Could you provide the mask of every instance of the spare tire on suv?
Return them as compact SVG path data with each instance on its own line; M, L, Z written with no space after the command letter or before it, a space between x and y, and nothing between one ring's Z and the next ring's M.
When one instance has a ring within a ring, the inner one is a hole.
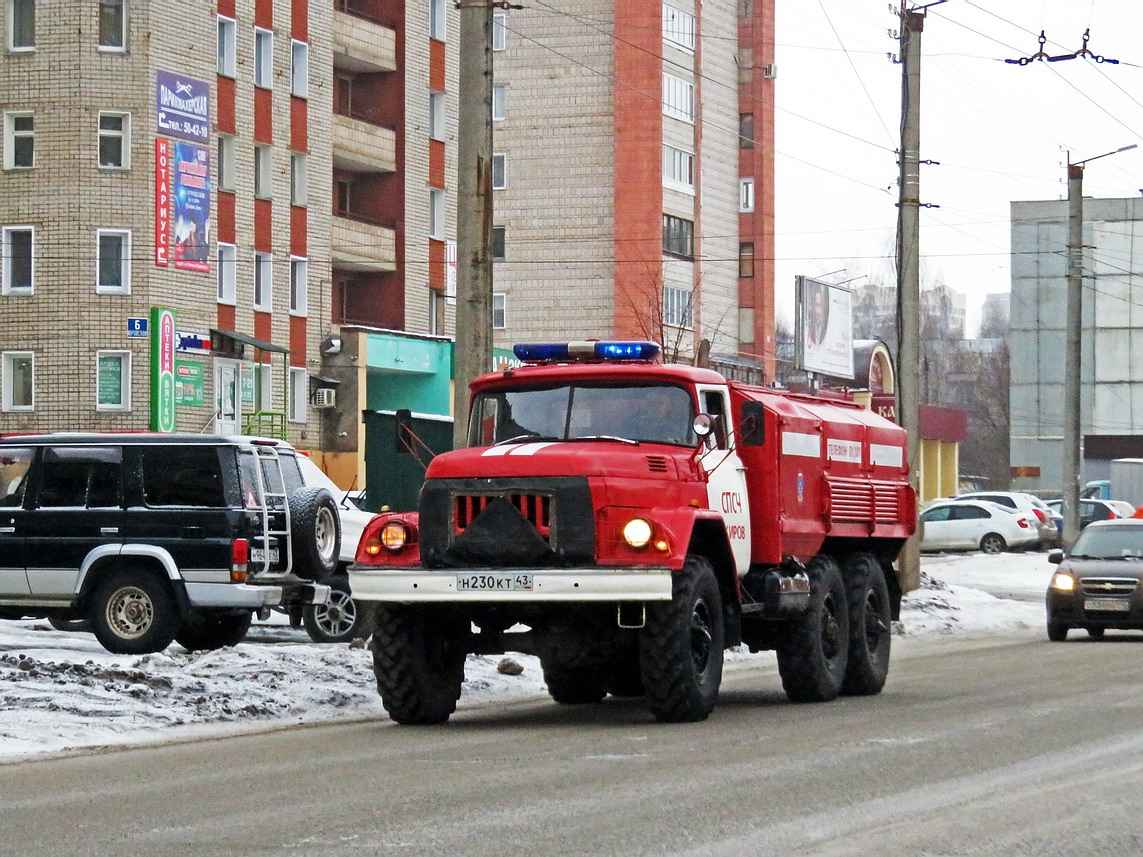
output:
M338 568L341 543L341 530L340 519L335 499L327 489L319 487L303 487L292 492L288 499L289 504L291 539L295 572L298 576L312 580L323 580L333 574Z

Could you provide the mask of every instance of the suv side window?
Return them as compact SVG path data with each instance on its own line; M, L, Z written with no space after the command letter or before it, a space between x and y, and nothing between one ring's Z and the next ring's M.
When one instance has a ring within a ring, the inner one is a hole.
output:
M191 506L220 508L227 507L218 450L211 446L196 447L171 445L142 449L140 453L144 501L147 506Z
M46 448L42 464L38 505L42 507L65 507L88 508L121 506L120 482L122 467L122 450L117 447L66 447Z
M0 507L18 507L22 505L25 489L27 482L26 476L34 456L34 448L4 448L0 453Z

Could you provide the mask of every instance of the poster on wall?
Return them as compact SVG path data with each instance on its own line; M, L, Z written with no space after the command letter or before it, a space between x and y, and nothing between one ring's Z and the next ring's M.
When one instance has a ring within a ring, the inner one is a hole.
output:
M851 291L843 287L826 283L799 275L796 279L796 351L798 368L835 377L853 379L854 373Z
M165 267L172 264L176 269L210 272L210 153L207 149L190 144L158 138L156 142L156 265Z

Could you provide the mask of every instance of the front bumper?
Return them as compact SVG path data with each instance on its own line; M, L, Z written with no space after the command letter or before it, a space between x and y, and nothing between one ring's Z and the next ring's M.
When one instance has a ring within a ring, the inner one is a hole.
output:
M350 589L355 600L399 602L496 602L519 603L562 602L649 601L669 601L672 596L672 571L669 567L565 568L472 568L439 570L351 565L348 570ZM459 579L485 576L494 577L503 575L531 575L532 586L526 590L460 589Z
M1112 629L1143 629L1143 592L1138 591L1128 596L1108 597L1077 592L1060 592L1050 589L1046 601L1048 620L1077 627L1094 627ZM1121 604L1126 601L1126 609L1107 609L1117 602Z

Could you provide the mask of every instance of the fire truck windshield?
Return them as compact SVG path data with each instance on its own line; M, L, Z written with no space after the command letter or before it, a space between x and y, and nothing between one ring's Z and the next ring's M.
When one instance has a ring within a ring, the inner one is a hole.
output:
M575 383L483 391L473 401L469 434L469 446L485 446L502 443L538 441L619 440L693 446L698 442L692 428L695 410L691 394L682 387L667 385L630 385L579 382Z

